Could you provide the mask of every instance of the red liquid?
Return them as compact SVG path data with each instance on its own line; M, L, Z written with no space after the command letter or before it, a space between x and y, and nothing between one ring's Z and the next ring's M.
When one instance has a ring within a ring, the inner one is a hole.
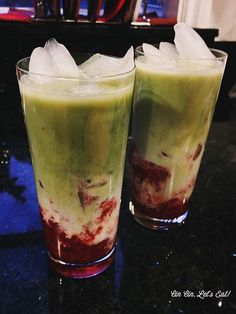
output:
M195 181L195 177L191 180L189 184L179 191L173 194L171 198L167 199L164 195L164 192L167 182L171 177L171 171L166 167L160 166L137 155L136 151L134 149L132 156L132 174L131 178L132 182L132 202L136 214L144 215L151 218L164 219L172 219L177 218L182 215L187 211L188 200L185 196L188 190L193 188ZM194 157L196 160L200 153L201 147L199 146Z
M166 202L159 205L159 208L153 208L147 207L137 202L134 196L132 196L132 202L135 209L135 214L139 213L145 216L147 216L151 218L164 219L172 219L177 218L185 213L187 209L188 202L184 199L173 198Z
M93 242L97 236L102 232L103 228L101 224L104 220L108 218L116 207L117 203L116 199L114 197L100 203L99 209L101 214L97 217L96 222L97 228L93 232L90 230L88 225L83 226L83 230L81 233L72 235L72 237L68 237L59 224L51 219L48 221L45 220L45 209L41 208L40 209L43 225L45 240L48 251L52 259L61 261L65 263L78 265L80 274L81 272L83 277L89 277L102 271L109 266L112 261L111 257L101 265L95 263L99 260L107 256L112 250L115 244L116 237L112 238L108 237L102 241L94 245ZM77 277L78 273L78 270L63 269L66 267L51 260L52 267L61 274L71 277ZM90 263L95 265L88 266Z

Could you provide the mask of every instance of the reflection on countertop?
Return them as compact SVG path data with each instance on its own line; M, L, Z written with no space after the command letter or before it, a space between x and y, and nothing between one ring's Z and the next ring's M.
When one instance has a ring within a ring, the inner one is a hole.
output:
M190 313L233 313L236 309L236 280L234 275L236 271L236 216L235 212L236 196L236 106L232 103L227 107L228 112L221 116L221 121L214 121L210 133L195 190L190 203L190 214L185 226L172 231L160 233L146 229L134 221L128 210L130 192L128 176L129 169L127 161L123 189L118 242L114 264L100 276L84 280L76 280L60 278L48 268L47 259L41 228L33 179L33 169L30 161L25 129L17 89L10 89L0 94L1 105L0 128L0 248L0 313L46 313Z

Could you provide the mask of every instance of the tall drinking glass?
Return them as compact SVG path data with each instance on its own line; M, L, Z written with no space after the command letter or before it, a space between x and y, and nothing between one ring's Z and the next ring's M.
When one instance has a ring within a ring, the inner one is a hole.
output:
M83 278L93 276L103 271L111 264L115 248L126 147L134 77L134 70L126 73L95 79L85 79L62 77L52 77L29 73L29 58L25 58L17 63L17 75L33 165L38 199L47 249L50 263L53 269L66 277Z
M156 61L154 56L145 56L141 47L137 47L136 52L136 75L134 96L133 125L132 172L131 176L132 188L132 202L130 209L135 219L144 226L154 229L168 229L184 222L188 212L188 202L194 187L204 149L221 83L227 57L227 54L221 51L211 50L216 58L203 60L189 59L169 60L163 64Z

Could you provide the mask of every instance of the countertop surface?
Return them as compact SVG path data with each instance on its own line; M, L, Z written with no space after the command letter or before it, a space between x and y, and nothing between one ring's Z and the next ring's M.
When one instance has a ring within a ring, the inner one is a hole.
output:
M159 232L146 229L134 221L128 209L130 197L129 188L129 168L127 163L124 180L117 247L114 262L108 270L94 278L79 280L61 278L48 268L46 251L44 245L33 178L33 171L30 158L17 87L11 88L0 86L1 115L0 120L0 313L40 314L55 313L63 314L78 313L196 313L236 313L236 196L236 108L234 104L228 105L227 114L219 115L220 119L214 119L209 135L196 186L189 205L190 213L185 225L170 232Z

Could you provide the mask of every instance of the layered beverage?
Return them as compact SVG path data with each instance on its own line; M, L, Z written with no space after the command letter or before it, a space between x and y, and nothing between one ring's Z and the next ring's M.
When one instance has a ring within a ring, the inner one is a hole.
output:
M116 240L125 155L133 85L134 71L94 79L78 78L45 77L39 82L32 73L27 72L28 59L24 59L18 66L18 76L23 108L31 152L38 198L43 225L46 244L52 267L64 276L80 278L93 276L107 268L111 262Z
M131 211L137 221L144 225L153 229L168 229L173 226L182 224L187 216L189 199L193 190L203 153L215 106L225 66L226 54L215 50L211 58L202 59L178 57L173 54L178 52L172 50L172 58L158 56L150 53L154 51L151 46L145 55L145 46L137 48L135 90L133 114L133 121L132 172L131 176L132 192L132 202ZM176 48L172 46L168 46L169 50ZM162 53L161 49L156 53Z

